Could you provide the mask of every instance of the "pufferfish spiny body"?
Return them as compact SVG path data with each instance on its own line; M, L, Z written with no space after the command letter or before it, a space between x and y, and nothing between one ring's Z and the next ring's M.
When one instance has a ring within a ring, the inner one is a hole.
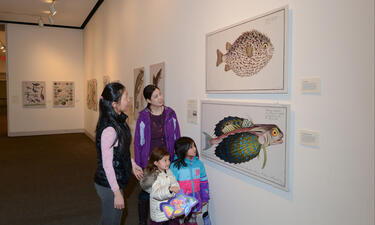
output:
M225 55L217 48L217 61L216 66L218 67L224 60L225 66L224 70L227 71L231 70L237 75L242 77L246 77L254 75L266 66L271 59L274 52L274 48L270 40L267 36L257 30L253 30L249 32L245 32L241 35L234 41L233 45L228 42L226 44L226 50L228 51Z
M242 118L229 116L220 121L215 128L215 134L218 138L213 138L205 132L206 144L204 151L216 144L215 155L226 162L235 164L247 162L259 155L260 150L263 148L264 158L262 169L265 167L267 158L266 151L266 147L283 143L283 132L279 129L277 125L271 124L254 124L250 121Z

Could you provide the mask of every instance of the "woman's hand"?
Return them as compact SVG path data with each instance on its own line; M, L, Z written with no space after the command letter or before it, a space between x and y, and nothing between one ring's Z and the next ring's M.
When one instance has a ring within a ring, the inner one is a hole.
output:
M169 189L171 192L178 193L180 189L178 186L172 186L170 187L169 188Z
M125 204L123 196L120 190L118 190L114 192L114 208L121 210L125 208Z
M131 160L132 162L132 169L133 173L138 180L141 180L143 177L143 171L141 167L137 165L133 159Z

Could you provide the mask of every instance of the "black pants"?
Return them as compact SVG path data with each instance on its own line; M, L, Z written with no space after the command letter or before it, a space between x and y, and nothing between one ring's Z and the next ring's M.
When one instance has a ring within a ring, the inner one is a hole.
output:
M149 207L150 203L149 202L150 198L150 194L149 193L144 191L145 190L141 190L138 196L138 206L139 224L142 225L147 225L149 211Z

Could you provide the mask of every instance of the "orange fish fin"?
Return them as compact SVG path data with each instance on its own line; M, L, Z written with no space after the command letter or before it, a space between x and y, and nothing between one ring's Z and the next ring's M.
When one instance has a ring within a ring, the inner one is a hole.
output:
M251 45L247 46L246 52L248 57L252 57L253 55L253 49Z
M218 48L217 51L217 59L216 66L218 67L223 61L223 54Z
M226 50L229 51L232 46L229 42L226 42Z
M227 71L231 70L230 66L226 64L224 70Z

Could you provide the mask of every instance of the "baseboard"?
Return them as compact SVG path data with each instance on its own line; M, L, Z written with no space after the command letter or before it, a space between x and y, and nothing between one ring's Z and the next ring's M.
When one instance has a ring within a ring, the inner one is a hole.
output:
M84 130L84 132L88 138L90 138L94 143L95 141L95 137L94 136L90 134L91 133L86 130Z
M85 133L85 130L83 129L73 129L69 130L56 130L38 131L20 132L8 132L8 136L10 137L27 136L46 135L60 134L75 133Z

